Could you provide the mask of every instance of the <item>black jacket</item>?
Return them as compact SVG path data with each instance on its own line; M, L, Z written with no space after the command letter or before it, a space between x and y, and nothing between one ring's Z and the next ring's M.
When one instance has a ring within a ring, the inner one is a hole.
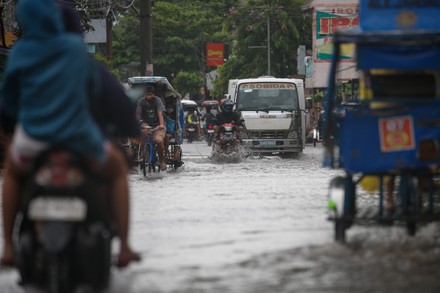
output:
M215 119L216 125L221 125L227 123L231 123L238 126L242 126L243 124L241 120L241 115L240 113L236 111L228 112L222 111L217 114Z

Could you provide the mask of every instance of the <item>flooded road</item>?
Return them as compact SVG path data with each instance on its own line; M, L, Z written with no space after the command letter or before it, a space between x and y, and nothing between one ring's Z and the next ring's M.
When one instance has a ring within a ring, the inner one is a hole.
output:
M348 245L343 246L333 242L333 224L326 220L326 194L329 180L340 172L322 168L322 147L307 146L303 154L296 159L283 159L276 157L250 158L240 163L232 164L213 163L209 159L210 149L203 143L183 144L184 166L176 172L171 171L146 178L136 171L129 176L132 195L131 235L133 246L142 253L143 260L124 270L113 269L111 288L107 292L156 293L184 292L201 293L318 292L440 292L440 230L438 225L430 225L420 230L415 238L408 237L404 229L397 227L353 227L347 231ZM0 292L23 292L16 284L18 277L14 271L4 270L0 272Z

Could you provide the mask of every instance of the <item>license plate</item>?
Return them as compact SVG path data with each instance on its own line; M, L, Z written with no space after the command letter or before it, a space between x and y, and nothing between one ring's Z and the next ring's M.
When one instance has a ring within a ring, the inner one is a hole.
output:
M86 215L87 207L86 203L82 199L75 197L66 197L46 196L36 198L31 201L29 207L29 217L34 220L52 220L75 221L80 221L85 219Z
M189 127L188 131L192 132L196 130L194 128L190 128Z
M206 131L209 133L214 133L214 130L210 129Z
M275 140L263 140L259 141L260 146L266 147L267 146L275 146L276 144Z

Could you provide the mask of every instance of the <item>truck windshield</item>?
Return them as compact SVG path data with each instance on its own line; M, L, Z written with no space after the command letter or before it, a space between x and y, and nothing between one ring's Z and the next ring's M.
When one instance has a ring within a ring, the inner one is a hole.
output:
M275 110L286 111L292 111L297 110L299 106L297 89L295 84L291 83L268 82L264 83L258 82L260 83L248 83L240 84L237 95L236 105L238 110L244 111L248 110L263 111Z

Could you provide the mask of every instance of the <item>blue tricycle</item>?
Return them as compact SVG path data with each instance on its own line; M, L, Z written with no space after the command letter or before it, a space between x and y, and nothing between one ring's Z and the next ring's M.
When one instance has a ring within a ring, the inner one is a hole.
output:
M331 180L328 196L329 220L333 221L335 241L346 242L346 230L355 224L382 224L386 225L403 224L409 235L415 235L418 227L424 224L440 220L440 34L439 7L418 7L416 2L407 3L407 7L381 7L382 1L368 1L360 0L360 27L336 31L333 36L333 57L331 65L327 92L324 103L324 132L325 148L324 163L326 167L343 170L342 175ZM340 70L341 52L347 44L353 44L359 77L359 103L354 111L345 111L337 96L338 74Z

